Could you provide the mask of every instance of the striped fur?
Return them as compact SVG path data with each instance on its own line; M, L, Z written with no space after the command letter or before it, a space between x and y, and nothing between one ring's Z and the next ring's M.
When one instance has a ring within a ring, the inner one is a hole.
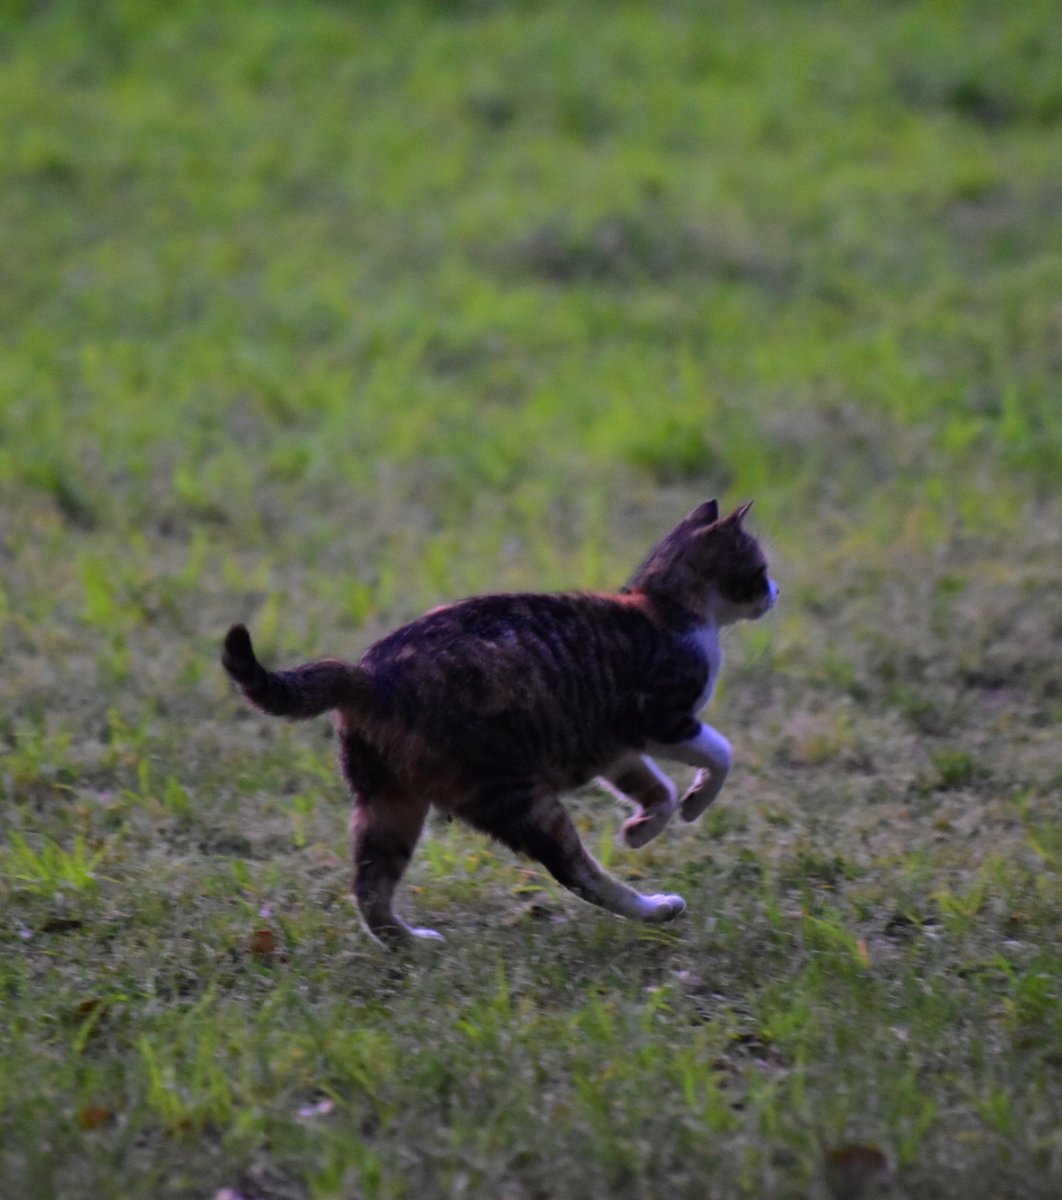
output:
M636 812L621 828L628 846L641 846L659 834L676 811L691 821L716 797L730 767L730 750L724 738L699 720L696 713L709 696L719 667L719 626L764 615L777 595L758 544L741 526L748 505L721 520L714 500L696 508L656 546L623 589L615 593L501 594L474 597L432 611L374 643L357 664L330 659L275 673L260 666L245 627L233 626L224 642L223 665L251 702L269 714L301 719L332 710L339 735L341 768L355 800L351 826L355 900L369 932L389 945L433 931L411 929L394 912L393 895L418 839L431 804L542 863L558 881L584 899L621 915L656 922L669 920L686 907L678 895L641 895L606 874L587 852L558 796L597 777L634 805ZM692 789L679 801L674 786L647 754L654 754L701 768Z

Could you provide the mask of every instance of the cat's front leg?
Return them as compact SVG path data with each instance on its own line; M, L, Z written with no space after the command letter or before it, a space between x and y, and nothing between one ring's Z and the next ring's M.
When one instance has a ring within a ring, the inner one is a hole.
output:
M680 799L679 808L683 820L689 822L696 820L714 801L720 792L725 775L721 777L713 776L707 769L701 768L697 772L692 782Z
M732 753L728 740L712 727L702 723L694 737L679 742L655 745L654 750L662 757L700 768L692 784L683 796L679 805L681 816L686 821L696 820L719 795L731 767Z
M640 848L661 833L678 807L677 791L673 783L648 756L633 754L621 759L610 767L601 778L609 789L637 805L639 811L622 823L620 835L629 848Z

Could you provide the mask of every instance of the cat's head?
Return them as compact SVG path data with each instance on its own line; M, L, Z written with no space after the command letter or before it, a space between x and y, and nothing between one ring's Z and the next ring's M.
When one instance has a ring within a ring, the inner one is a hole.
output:
M766 559L757 541L742 525L751 505L750 501L722 519L715 499L700 504L657 544L629 582L628 589L641 591L662 607L683 609L701 620L711 619L721 625L762 616L775 604L779 590L768 574Z

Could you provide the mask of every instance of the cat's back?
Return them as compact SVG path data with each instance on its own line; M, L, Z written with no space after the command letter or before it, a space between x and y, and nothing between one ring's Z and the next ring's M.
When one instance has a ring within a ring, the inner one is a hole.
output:
M661 634L644 610L620 597L582 593L518 593L478 596L433 611L386 636L369 649L361 662L371 676L386 729L403 728L470 772L489 770L502 761L508 770L540 773L548 766L560 784L582 781L590 764L614 756L628 741L639 704L637 680L659 649Z
M387 713L409 723L453 727L469 720L480 722L494 715L524 716L534 724L556 719L558 713L580 711L586 719L612 719L631 699L640 678L652 674L652 665L665 651L667 639L638 602L607 594L575 593L509 593L478 596L436 609L379 640L365 655L361 664L371 673L378 696Z
M707 671L696 655L691 658L684 639L658 625L640 596L573 592L496 594L470 598L432 611L381 639L366 652L361 664L370 675L377 703L378 735L394 754L409 755L411 747L427 748L430 761L458 766L462 778L500 769L517 774L548 776L558 786L576 786L627 749L654 739L676 712L687 712L704 685Z
M452 678L454 670L476 673L477 667L497 676L511 670L546 677L578 671L620 656L629 664L634 656L651 652L661 635L644 608L624 597L582 592L561 593L500 593L477 596L436 608L382 638L367 651L361 662L377 679L427 677L442 673Z

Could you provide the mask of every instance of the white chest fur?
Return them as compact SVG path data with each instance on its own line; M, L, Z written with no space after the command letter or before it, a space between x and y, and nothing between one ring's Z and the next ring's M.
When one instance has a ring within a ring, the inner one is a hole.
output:
M698 711L706 705L710 699L722 664L722 653L718 627L714 622L710 622L689 635L690 646L696 648L694 652L701 654L707 659L709 674L704 690L694 706L694 711Z

